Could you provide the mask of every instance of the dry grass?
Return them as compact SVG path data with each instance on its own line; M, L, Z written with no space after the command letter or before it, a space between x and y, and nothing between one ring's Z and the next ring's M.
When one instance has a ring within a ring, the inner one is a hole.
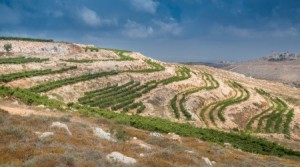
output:
M129 127L122 124L118 124L102 118L82 117L76 114L71 115L63 115L58 117L36 116L38 115L26 116L11 115L4 111L0 111L0 164L6 166L47 166L45 167L59 166L125 166L123 164L110 162L106 159L106 155L114 151L119 152L127 156L137 159L138 163L136 166L154 166L161 167L176 166L180 167L189 166L204 166L205 163L202 157L207 157L211 160L216 161L217 166L247 166L251 165L262 166L282 166L283 164L289 166L297 166L300 161L276 158L240 152L234 149L230 149L193 138L186 138L182 137L180 142L169 139L170 135L166 135L162 138L150 136L148 132ZM120 140L113 142L98 138L93 133L92 128L100 127L108 132L111 130L116 138L120 132L121 139L126 136L127 140ZM50 128L51 122L59 121L68 125L71 132L72 136L67 135L63 129ZM35 131L44 132L48 131L55 132L53 136L40 140ZM141 148L140 143L148 145L151 149ZM139 140L131 140L135 136Z

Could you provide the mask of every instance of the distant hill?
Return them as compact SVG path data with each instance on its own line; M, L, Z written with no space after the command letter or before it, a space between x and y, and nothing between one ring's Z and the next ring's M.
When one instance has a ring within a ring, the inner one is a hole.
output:
M256 60L249 61L232 64L225 66L214 66L216 67L243 74L247 76L256 78L261 79L270 80L284 83L293 86L300 88L300 55L298 54L286 52L274 52L269 55Z

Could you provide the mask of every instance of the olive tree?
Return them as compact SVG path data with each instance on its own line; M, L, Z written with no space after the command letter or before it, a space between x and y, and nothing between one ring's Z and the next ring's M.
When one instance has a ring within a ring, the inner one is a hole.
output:
M4 44L4 48L6 51L7 52L11 51L12 49L12 44L8 43L6 44Z

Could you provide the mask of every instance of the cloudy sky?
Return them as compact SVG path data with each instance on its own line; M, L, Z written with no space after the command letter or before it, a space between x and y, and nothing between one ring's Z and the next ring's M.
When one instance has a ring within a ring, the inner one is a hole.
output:
M287 51L300 53L300 0L0 0L0 36L19 36L43 38L90 44L94 44L99 47L117 48L138 51L148 56L165 61L208 61L231 60L245 60L267 55L273 51Z

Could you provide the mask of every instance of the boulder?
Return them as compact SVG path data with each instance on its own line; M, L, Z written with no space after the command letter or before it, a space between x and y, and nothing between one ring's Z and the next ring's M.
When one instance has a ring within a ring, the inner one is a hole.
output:
M93 131L96 136L102 139L104 139L115 142L116 140L112 137L110 133L104 131L103 129L99 128L94 128L94 130Z
M66 130L64 131L66 131L68 135L72 135L72 134L67 125L63 123L59 122L53 122L50 127L52 128L53 127L64 129Z
M105 157L109 160L115 162L120 162L126 164L135 164L137 162L136 159L129 157L126 156L121 153L117 152L113 152L109 154Z

